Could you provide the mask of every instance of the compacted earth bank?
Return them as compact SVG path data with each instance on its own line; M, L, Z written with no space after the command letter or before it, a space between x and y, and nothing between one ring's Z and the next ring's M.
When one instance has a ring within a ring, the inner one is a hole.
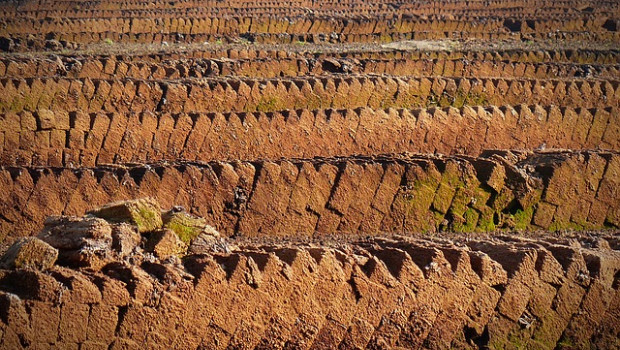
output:
M14 0L0 3L0 349L589 349L620 349L620 2L604 0L413 1L397 0L224 0L220 1Z

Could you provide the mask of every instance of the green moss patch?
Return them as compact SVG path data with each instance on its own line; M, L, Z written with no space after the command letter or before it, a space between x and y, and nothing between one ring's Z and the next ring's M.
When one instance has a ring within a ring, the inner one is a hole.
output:
M164 227L169 229L175 232L181 241L187 244L189 244L199 235L204 232L207 224L205 219L193 216L185 212L169 212L163 215L164 221Z

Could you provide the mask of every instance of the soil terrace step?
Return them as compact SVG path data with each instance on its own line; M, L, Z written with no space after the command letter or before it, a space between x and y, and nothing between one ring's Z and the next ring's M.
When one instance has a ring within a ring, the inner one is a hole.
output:
M91 112L161 111L174 113L229 112L270 112L289 109L354 108L362 107L383 108L447 107L530 104L554 105L585 108L606 107L616 107L620 102L617 80L570 79L566 80L452 78L435 77L353 76L326 78L307 77L275 79L217 78L163 80L60 78L48 79L0 79L0 112L36 111L43 109L72 112L81 110Z
M185 159L200 161L248 159L308 158L362 154L366 155L403 152L479 155L482 150L493 148L532 150L541 148L590 149L620 150L620 114L618 108L596 108L592 109L534 105L517 106L414 109L401 109L291 110L275 112L174 114L159 112L99 113L38 111L0 114L0 165L19 166L89 167L101 164Z
M496 14L500 14L504 11L508 12L530 14L546 13L554 11L558 14L583 14L592 13L593 7L617 9L617 2L604 0L592 1L585 3L574 0L562 0L550 2L532 0L526 1L518 0L500 1L496 0L492 1L473 0L464 5L462 1L456 0L443 0L435 2L422 1L413 3L406 1L389 1L381 0L370 3L357 0L328 0L310 1L306 0L278 1L204 1L190 0L177 3L170 3L162 2L150 3L138 0L129 0L91 1L88 6L82 7L83 3L75 0L51 0L32 3L24 3L17 7L11 2L3 3L2 7L20 12L28 12L52 10L72 10L93 11L104 10L111 11L125 9L165 9L170 10L202 7L206 13L211 11L220 13L225 10L262 9L266 11L276 10L287 10L293 12L300 10L325 11L340 11L351 16L358 12L382 11L388 13L404 13L415 10L425 10L431 13L442 14L458 11L476 13L494 9Z
M208 253L188 256L179 262L114 263L97 272L55 266L44 272L24 270L0 270L0 303L5 311L0 321L3 336L0 347L10 349L53 345L62 348L141 348L210 349L243 348L255 349L310 348L371 349L382 348L477 349L484 347L502 348L520 344L529 348L551 348L567 344L579 348L594 347L609 350L617 345L620 301L619 282L620 252L602 237L553 238L541 237L530 239L513 236L465 239L415 239L396 237L349 240L337 237L317 242L242 243L230 253Z
M501 15L518 17L522 16L554 18L568 18L593 14L595 8L578 1L556 1L552 3L541 1L518 2L494 1L469 1L465 7L460 1L421 2L411 3L406 2L383 4L377 2L369 3L365 2L359 3L342 1L290 2L240 2L231 7L231 3L186 1L172 4L164 2L149 3L132 1L114 2L90 2L88 6L76 1L46 1L35 4L23 4L16 8L8 2L4 6L0 6L6 13L26 17L42 18L47 17L88 18L102 18L120 16L138 16L146 13L160 16L177 16L181 14L201 14L207 16L232 16L249 15L274 16L281 15L288 16L311 15L339 17L345 15L350 17L363 16L376 16L383 17L405 15L433 16L446 17L463 16L478 17L482 16L489 17ZM598 1L588 4L596 6L596 14L618 14L617 2L609 1Z
M523 63L555 63L592 64L620 64L620 50L605 48L592 49L548 48L543 42L538 49L525 49L517 43L505 42L502 49L487 47L484 42L475 42L471 47L461 48L458 42L417 42L403 41L388 45L355 43L335 45L331 44L321 45L300 42L292 45L261 45L251 46L240 44L206 44L185 46L183 49L175 45L164 51L160 46L156 51L150 46L130 46L125 50L116 50L112 47L94 48L90 51L79 51L74 55L57 55L64 61L78 60L84 55L104 61L122 61L128 64L135 61L160 62L167 60L212 59L302 59L321 59L334 58L366 60L448 60L489 61ZM31 52L27 54L13 54L2 61L6 66L10 61L23 62L45 59L50 59L48 52ZM55 61L55 57L50 58Z
M618 19L607 15L584 15L576 18L544 19L533 18L526 20L496 17L446 19L399 17L386 18L320 17L231 17L211 18L197 14L194 19L189 12L180 17L164 18L153 14L130 18L125 15L113 18L56 18L32 19L16 16L6 16L0 29L0 36L10 36L14 40L27 42L54 39L74 43L91 43L109 40L124 42L194 42L215 41L217 36L243 36L251 41L271 43L291 43L299 40L313 42L389 42L407 39L468 39L473 38L494 39L525 38L588 39L598 41L610 40L619 41Z
M365 43L369 44L398 42L405 40L456 40L465 41L472 40L495 41L537 41L552 40L557 42L566 41L585 42L612 45L620 41L620 31L604 31L598 32L580 31L552 31L541 33L530 33L523 35L518 33L496 32L485 32L441 31L431 32L422 30L408 33L378 34L335 34L325 33L309 34L305 32L293 34L283 33L273 34L269 33L251 34L239 38L240 33L224 35L232 41L239 40L248 44L295 44L302 42L321 44L332 44ZM45 47L49 40L57 40L60 44L59 50L79 48L94 44L109 43L130 44L158 44L165 47L171 43L182 44L191 44L216 43L222 40L223 34L208 34L150 33L122 33L109 31L99 32L83 32L79 31L59 34L49 33L45 36L36 37L31 33L19 33L11 34L15 44L12 51L24 51L39 50ZM24 27L30 24L19 24Z
M102 59L87 57L64 59L0 60L0 78L23 78L86 77L98 79L121 78L148 79L169 79L226 76L265 78L312 76L329 76L343 74L380 74L406 76L440 76L444 77L509 78L548 79L580 77L614 79L620 75L620 64L607 65L546 62L507 62L492 60L466 60L462 58L446 60L416 59L356 59L328 58L308 59L304 58L222 59L167 59L160 62L144 61L135 59L117 60L109 57Z
M620 155L616 152L588 151L554 151L550 152L488 151L478 157L454 156L450 157L406 154L393 156L321 158L310 160L268 160L201 163L177 162L143 165L121 165L71 169L65 168L1 167L0 183L6 194L0 201L0 232L5 232L4 240L38 231L46 215L76 215L108 202L128 198L154 197L166 208L178 204L203 217L225 235L241 234L251 236L313 235L340 232L347 234L390 232L414 233L444 231L468 232L475 231L550 229L620 228Z

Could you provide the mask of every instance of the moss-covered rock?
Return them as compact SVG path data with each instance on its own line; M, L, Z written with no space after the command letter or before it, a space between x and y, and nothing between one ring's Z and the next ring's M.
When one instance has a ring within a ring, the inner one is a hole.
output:
M34 237L26 237L18 240L11 246L0 260L0 267L8 269L29 269L44 270L53 266L58 257L58 251L50 245L39 239Z
M476 231L481 232L492 232L496 230L495 216L495 212L489 208L485 208L481 213L478 221Z
M189 245L195 238L204 233L215 237L219 237L219 233L210 226L209 226L204 218L194 216L184 211L178 211L174 209L163 214L163 218L164 228L174 231L183 242Z
M522 210L517 210L515 214L513 214L514 226L515 229L520 230L525 230L529 228L532 220L533 214L534 212L533 207L529 207Z
M145 198L133 200L113 202L95 210L88 212L92 215L113 223L127 222L137 226L140 233L150 232L162 228L163 224L160 206L153 198Z

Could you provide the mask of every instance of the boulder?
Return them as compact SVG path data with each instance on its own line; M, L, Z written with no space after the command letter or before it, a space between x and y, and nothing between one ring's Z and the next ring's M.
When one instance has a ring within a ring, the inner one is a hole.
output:
M39 233L38 237L55 248L62 250L74 250L82 248L88 245L109 245L112 241L112 226L105 220L93 217L54 216L50 216L45 220L43 230Z
M98 270L114 259L112 248L112 225L103 219L92 217L82 217L54 216L46 219L44 228L38 237L59 250L58 259L59 263L69 266L76 267L85 267Z
M163 224L161 214L161 210L158 203L153 198L143 198L134 200L113 202L102 207L89 212L92 215L106 220L112 223L128 222L138 227L138 232L143 233L157 230L161 228Z
M106 265L117 260L116 256L112 252L109 245L97 244L89 244L78 250L59 251L59 263L73 268L86 268L97 271Z
M7 251L0 260L0 267L7 269L25 269L46 270L53 266L58 257L58 250L45 242L35 237L25 237L17 240Z

